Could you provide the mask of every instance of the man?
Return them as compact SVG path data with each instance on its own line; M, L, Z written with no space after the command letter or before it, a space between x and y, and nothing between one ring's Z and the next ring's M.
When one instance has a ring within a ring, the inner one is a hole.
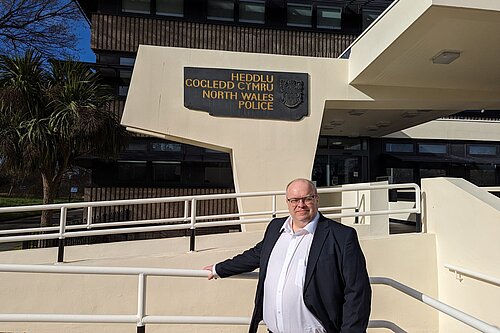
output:
M203 268L210 271L209 280L217 276L222 278L259 269L259 278L257 286L254 311L248 332L256 333L259 323L262 319L271 333L360 333L365 332L368 324L371 302L371 290L364 257L354 229L328 219L318 212L319 198L316 187L311 181L304 179L295 179L286 187L286 198L290 217L273 219L268 226L262 240L252 248L228 260Z

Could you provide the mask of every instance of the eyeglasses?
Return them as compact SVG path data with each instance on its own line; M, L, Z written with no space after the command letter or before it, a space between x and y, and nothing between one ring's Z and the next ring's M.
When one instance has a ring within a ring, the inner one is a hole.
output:
M317 196L315 195L312 195L308 196L300 198L288 198L287 200L290 204L295 206L299 204L301 201L305 204L310 204L314 201Z

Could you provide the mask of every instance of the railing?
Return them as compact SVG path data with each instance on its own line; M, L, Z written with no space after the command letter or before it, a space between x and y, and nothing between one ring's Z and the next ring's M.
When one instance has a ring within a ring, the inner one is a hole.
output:
M463 279L462 275L466 276L485 282L496 286L500 286L500 279L495 277L490 276L482 273L476 272L475 271L453 265L445 264L444 267L453 272L455 272L457 280L462 281Z
M348 46L338 57L338 58L343 59L349 59L352 47L368 33L378 21L382 19L382 17L386 15L386 13L390 11L399 1L400 0L394 0L373 22Z
M148 276L192 277L207 278L208 272L204 270L170 269L150 268L120 267L63 266L41 265L18 265L0 264L0 272L31 273L74 274L115 275L138 276L137 299L137 314L121 315L106 314L96 315L57 314L0 314L0 322L38 322L69 323L125 323L136 324L137 332L144 333L146 324L209 324L232 325L246 325L250 322L250 318L244 317L218 317L196 316L153 316L147 315L145 309L147 290L147 285L146 281ZM393 279L382 277L370 277L371 284L381 284L389 286L424 303L482 332L491 333L500 333L500 329L422 293ZM369 327L382 327L390 329L394 332L401 333L405 331L394 323L383 320L370 321ZM253 272L236 276L232 278L245 279L256 279L258 274Z
M65 238L129 233L187 229L190 229L190 250L195 251L195 237L197 228L246 224L267 222L272 218L287 213L288 210L277 210L277 198L285 196L285 191L271 191L268 192L234 193L157 198L87 202L10 207L0 208L0 213L51 210L60 210L60 221L59 226L52 227L16 229L0 231L0 243L14 242L32 240L59 239L58 262L64 262ZM319 194L347 192L356 192L356 204L349 206L339 206L323 207L319 210L330 218L336 218L370 216L406 213L416 213L418 217L416 231L420 232L421 195L419 185L409 183L407 184L373 185L362 184L345 187L325 188L318 189ZM176 202L184 202L184 216L172 218L99 223L92 223L92 211L94 207L113 206L159 203L173 203ZM232 198L260 198L263 197L270 197L271 210L252 212L197 216L197 204L202 201ZM370 211L361 211L364 197L359 195L360 191L385 190L406 190L411 188L415 193L415 207L411 208L401 209ZM85 225L67 225L66 220L68 209L75 209L82 208L87 210L87 218ZM33 235L21 235L34 232L41 233ZM340 213L330 213L334 211L340 211ZM221 221L212 220L232 219Z
M489 192L500 192L500 186L491 186L489 187L481 187L481 189L483 189Z

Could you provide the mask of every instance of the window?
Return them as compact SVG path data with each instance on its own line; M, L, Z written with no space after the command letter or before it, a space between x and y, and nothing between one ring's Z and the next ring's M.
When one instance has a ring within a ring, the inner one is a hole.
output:
M163 15L179 17L183 17L184 15L184 0L156 0L156 14L159 15Z
M122 181L131 182L144 182L146 179L146 169L147 165L146 161L133 161L120 160L118 163L118 180Z
M409 168L386 168L386 173L391 176L388 176L390 183L409 183L414 182L414 176L413 169Z
M146 14L150 14L150 0L122 0L122 11L125 12L135 13Z
M125 66L134 66L135 62L135 57L120 57L119 62L120 65Z
M366 150L367 148L367 144L366 140L364 140L356 138L335 138L331 137L328 142L329 144L329 148L331 149L354 150L358 151L361 150Z
M142 142L132 142L128 144L126 150L129 151L147 151L147 144Z
M496 146L490 145L469 145L468 148L468 153L471 155L488 155L493 156L497 154L497 151Z
M496 171L494 166L484 165L477 165L473 167L475 168L470 170L470 181L475 184L479 186L490 186L495 185Z
M413 144L409 143L386 143L385 146L385 151L387 152L406 153L411 153L414 151Z
M155 152L180 152L181 150L181 144L177 143L159 142L157 143L152 143L151 146L151 150Z
M447 145L445 144L418 144L418 152L420 153L439 154L446 154L447 152Z
M325 7L317 6L317 28L330 29L341 29L341 15L342 11L340 7Z
M312 6L310 5L289 3L287 7L287 26L308 27L312 27Z
M119 73L120 78L120 82L118 88L119 89L118 94L120 96L127 96L129 88L132 71L130 70L120 70Z
M227 21L234 21L234 0L208 0L207 14L207 18L209 19Z
M181 175L181 166L180 162L156 161L152 161L153 175L153 182L176 182L180 181Z
M381 11L375 10L363 10L362 15L363 24L362 29L365 30L372 22L376 20L376 19L381 13Z
M230 167L225 167L219 166L215 167L211 166L207 166L204 171L205 171L204 179L205 183L218 184L222 185L229 184L230 184L233 178L232 175L232 171Z
M125 82L129 83L131 78L132 72L131 70L121 70L119 71L120 79L121 79Z
M443 169L420 169L420 178L426 178L441 177L445 177L446 175L446 171Z
M255 23L264 24L265 22L265 3L260 1L245 1L241 0L239 6L239 22Z
M119 85L118 88L118 96L125 97L127 96L129 88L129 86Z

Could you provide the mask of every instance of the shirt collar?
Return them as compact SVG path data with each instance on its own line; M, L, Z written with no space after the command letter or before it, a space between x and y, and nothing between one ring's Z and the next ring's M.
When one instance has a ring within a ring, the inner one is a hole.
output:
M313 219L301 230L303 230L307 233L314 234L315 231L319 220L320 215L318 211L317 213ZM284 223L280 230L280 232L286 231L285 232L290 234L294 234L291 224L292 220L291 216L289 216Z

